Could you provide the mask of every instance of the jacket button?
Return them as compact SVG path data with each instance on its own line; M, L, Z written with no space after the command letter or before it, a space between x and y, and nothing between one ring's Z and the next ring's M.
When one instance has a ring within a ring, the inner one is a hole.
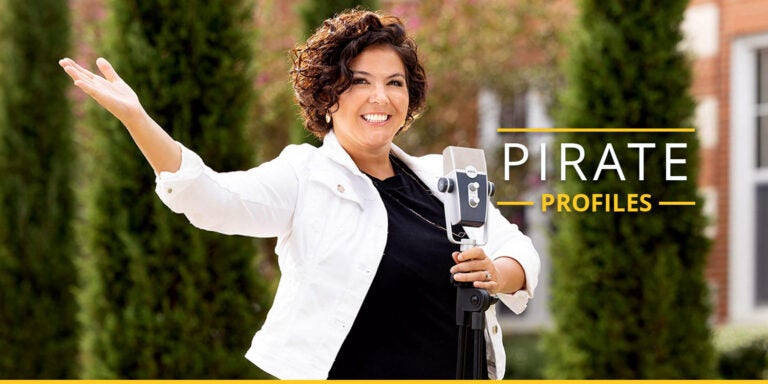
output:
M493 334L497 334L498 332L498 325L494 325L492 330Z
M345 191L345 187L343 185L339 184L337 185L337 189L340 193L344 193Z
M168 188L167 191L168 194L170 194L174 191L173 190L172 188Z

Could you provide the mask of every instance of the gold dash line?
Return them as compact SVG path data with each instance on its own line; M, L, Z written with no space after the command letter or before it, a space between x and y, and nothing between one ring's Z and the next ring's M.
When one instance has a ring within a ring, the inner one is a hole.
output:
M663 206L695 206L697 202L693 201L660 201L659 200L658 205Z
M531 201L500 201L496 203L499 206L533 206L535 202Z

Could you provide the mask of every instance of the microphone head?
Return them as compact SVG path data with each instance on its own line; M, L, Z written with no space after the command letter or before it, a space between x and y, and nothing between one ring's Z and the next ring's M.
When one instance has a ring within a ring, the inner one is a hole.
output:
M445 205L446 223L449 227L453 225L460 225L472 227L480 227L484 225L487 219L489 187L484 151L480 149L450 146L443 151L445 177L441 178L438 188L442 192L446 193Z
M447 146L443 152L444 172L448 173L450 170L461 169L465 170L472 169L487 175L487 172L484 152L482 149L451 146Z

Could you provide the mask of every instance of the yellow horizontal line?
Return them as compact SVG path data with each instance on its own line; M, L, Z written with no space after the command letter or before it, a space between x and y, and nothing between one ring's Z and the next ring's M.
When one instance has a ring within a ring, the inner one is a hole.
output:
M660 201L659 200L658 205L663 206L695 206L697 202L693 201Z
M694 133L696 128L498 128L496 132L503 133L680 133Z
M499 206L533 206L535 202L531 201L500 201L496 203Z

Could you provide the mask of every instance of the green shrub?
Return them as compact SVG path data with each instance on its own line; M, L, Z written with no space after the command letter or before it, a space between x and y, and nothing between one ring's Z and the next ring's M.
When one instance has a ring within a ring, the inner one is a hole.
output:
M504 380L537 380L544 379L544 365L546 357L540 345L541 336L535 333L505 336L504 340L507 362Z
M70 22L67 2L58 0L11 0L0 2L0 54L2 58L0 65L0 181L0 379L71 379L76 377L77 338L76 305L73 290L77 279L73 259L75 252L73 221L75 207L72 186L76 158L73 148L74 129L67 94L70 83L56 63L67 54L70 47Z
M170 211L153 192L155 175L123 127L113 117L94 112L91 186L87 193L86 254L83 258L82 322L84 326L83 349L83 377L91 379L224 379L259 378L260 371L243 357L263 319L269 298L252 264L257 250L253 239L207 232L192 227L186 218ZM108 48L105 53L125 81L133 86L150 115L176 139L198 152L208 165L219 171L243 170L253 165L254 150L244 133L253 99L252 34L253 3L249 0L218 2L196 0L183 2L111 0Z
M718 370L721 379L761 380L768 380L768 328L761 327L725 326L715 332L715 344L718 354Z
M709 294L704 275L709 243L703 232L706 223L697 189L698 139L694 133L598 133L566 133L557 137L560 142L581 144L587 156L579 165L588 179L582 181L571 166L566 181L555 184L557 191L572 196L608 195L623 201L620 205L627 207L628 194L650 194L651 210L647 212L605 212L605 205L595 212L551 213L555 229L551 251L553 278L551 306L555 328L545 339L549 358L548 377L556 379L696 379L714 376L714 355L709 327ZM672 0L661 3L649 0L581 0L579 22L566 64L566 87L556 114L557 126L573 128L677 128L690 126L695 104L689 92L691 76L688 60L678 48L682 37L680 26L688 0ZM677 168L675 174L687 176L685 181L670 181L665 178L665 143L684 143L687 163ZM621 180L615 171L604 172L597 180L593 179L605 147L612 143L627 180ZM656 149L645 154L643 181L638 166L641 162L638 150L628 148L628 143L655 143ZM659 201L695 201L695 206L674 207L657 205Z

